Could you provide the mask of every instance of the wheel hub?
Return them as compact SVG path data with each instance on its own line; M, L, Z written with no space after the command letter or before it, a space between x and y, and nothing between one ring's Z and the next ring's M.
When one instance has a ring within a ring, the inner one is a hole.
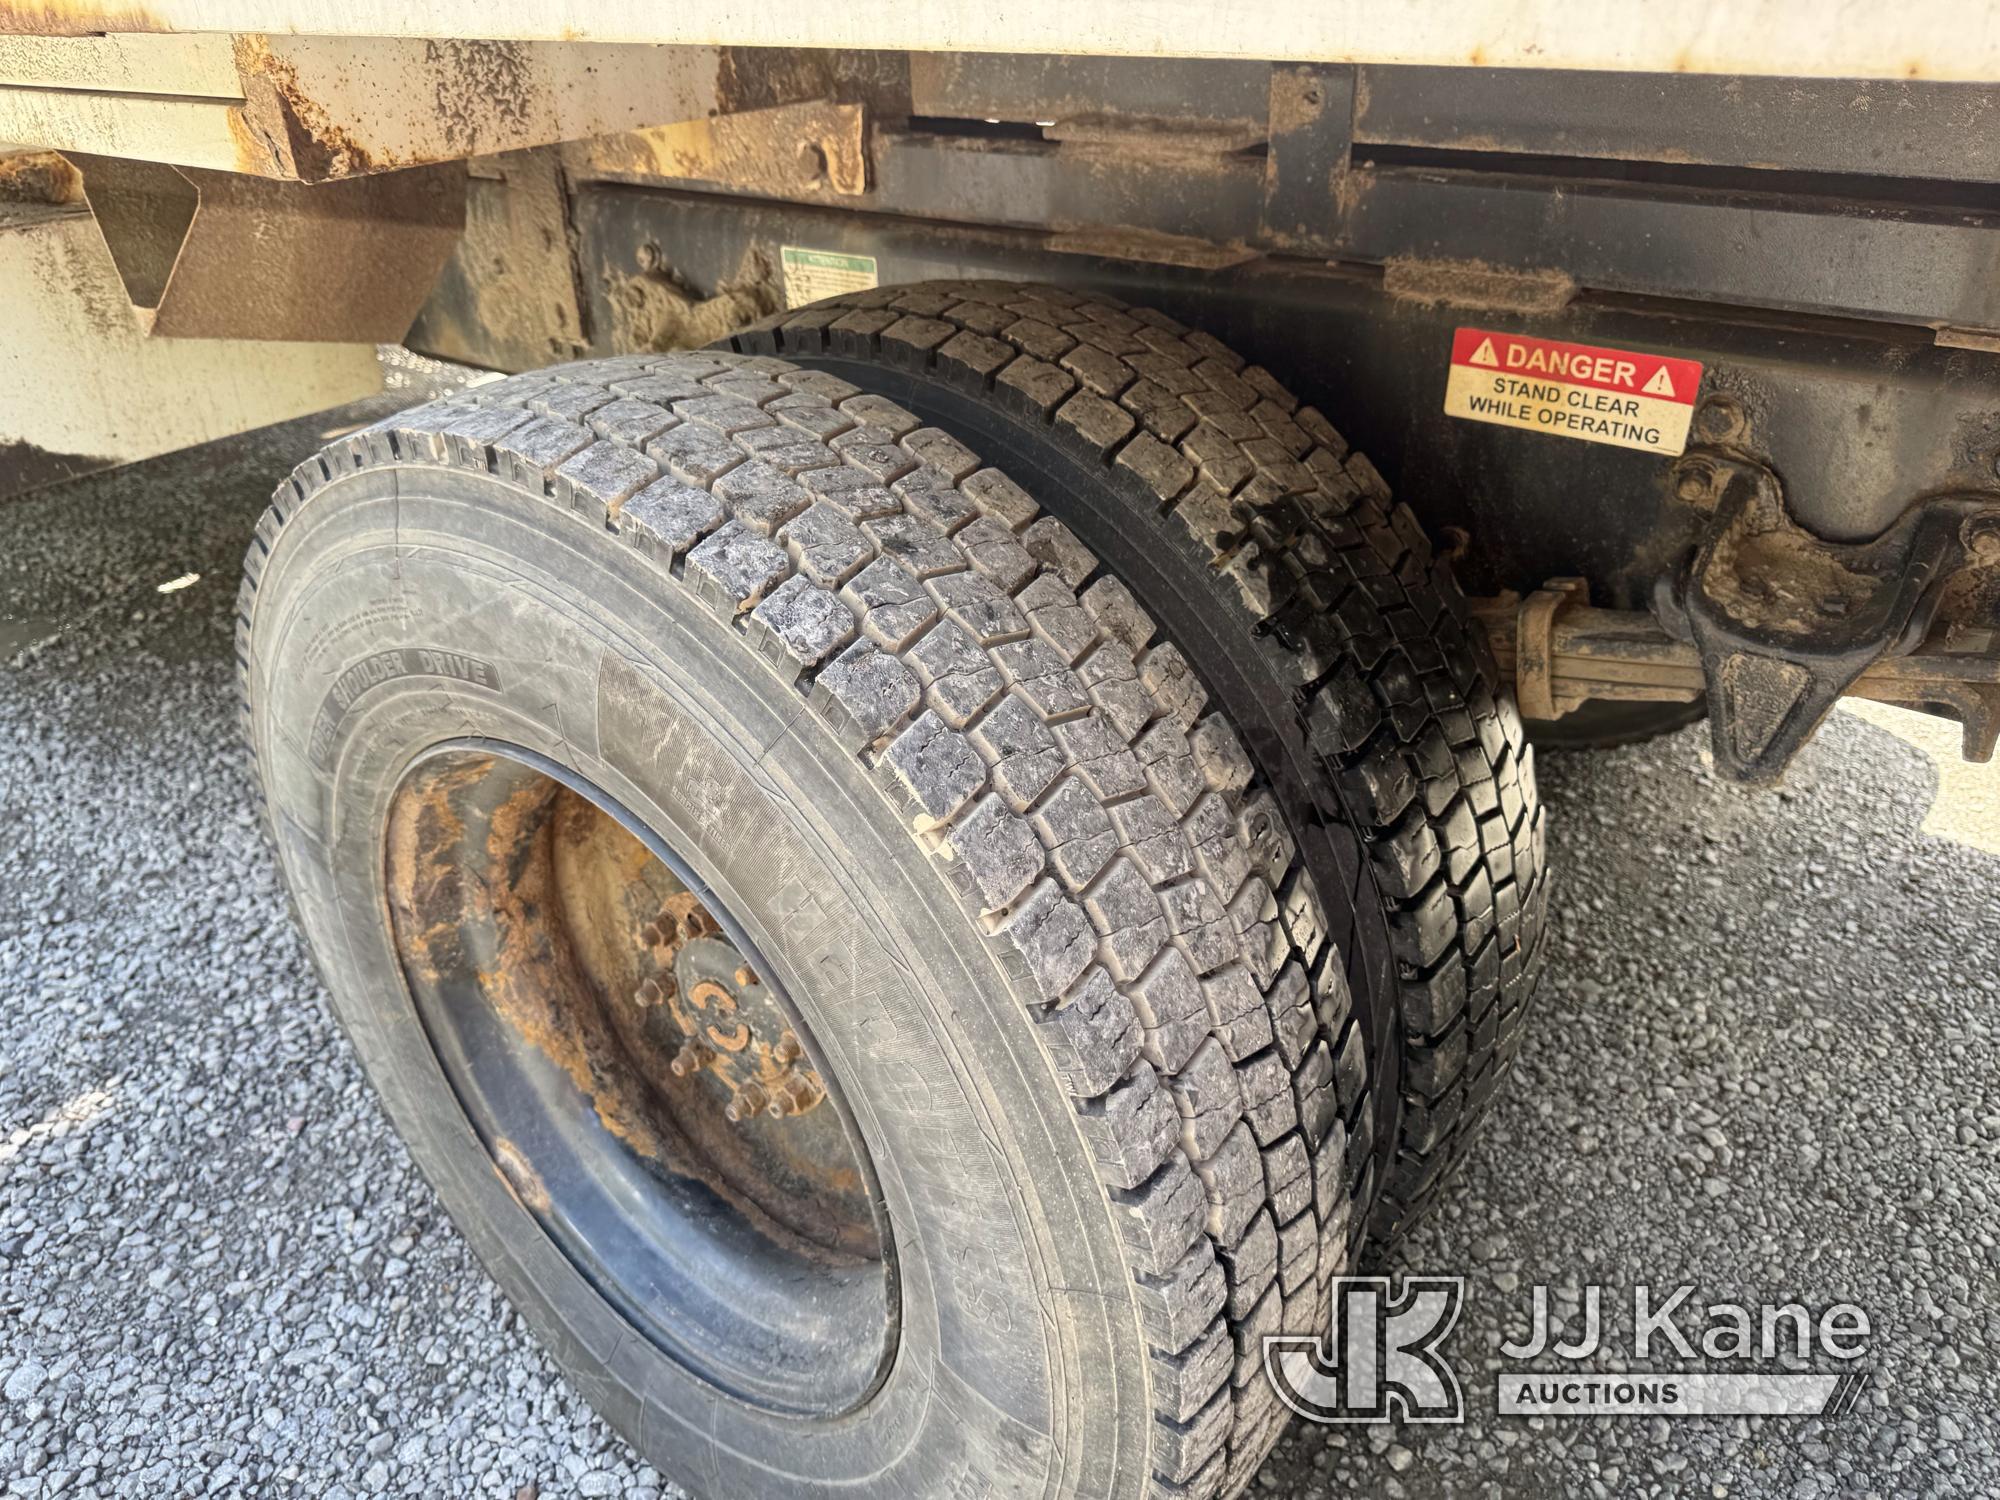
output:
M725 1390L780 1411L839 1412L860 1399L886 1367L896 1332L895 1280L889 1230L859 1131L780 980L728 911L665 844L543 764L488 750L451 750L419 763L399 790L386 833L390 924L405 977L446 1077L501 1177L575 1265L652 1340Z
M726 1119L735 1124L761 1114L777 1121L810 1112L826 1098L826 1090L781 1005L696 896L684 891L663 902L659 915L641 929L640 936L659 971L639 984L633 999L643 1009L666 1012L683 1040L668 1066L675 1077L708 1076L728 1094L721 1106Z

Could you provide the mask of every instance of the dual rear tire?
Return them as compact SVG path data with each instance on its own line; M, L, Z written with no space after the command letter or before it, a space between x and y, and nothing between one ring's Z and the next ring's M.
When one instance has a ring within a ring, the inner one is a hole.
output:
M695 1495L1222 1495L1249 1481L1286 1415L1261 1373L1263 1336L1325 1330L1330 1288L1370 1231L1391 1235L1434 1191L1504 1070L1539 959L1541 825L1529 756L1419 531L1323 422L1216 344L1153 315L1040 288L912 288L782 318L715 355L628 356L513 377L340 440L282 486L251 550L239 628L249 731L289 889L342 1019L396 1124L475 1249L595 1406Z
M1142 601L1141 630L1185 661L1246 739L1272 817L1264 934L1273 967L1293 958L1314 973L1318 989L1351 991L1359 1034L1333 1039L1345 1128L1362 1177L1355 1226L1387 1242L1419 1214L1461 1155L1514 1056L1543 958L1545 831L1525 729L1451 575L1414 516L1323 416L1216 340L1153 311L1052 287L943 282L859 293L777 316L727 341L739 352L777 355L879 392L968 443L1039 496L1099 561L1078 587L1107 577Z

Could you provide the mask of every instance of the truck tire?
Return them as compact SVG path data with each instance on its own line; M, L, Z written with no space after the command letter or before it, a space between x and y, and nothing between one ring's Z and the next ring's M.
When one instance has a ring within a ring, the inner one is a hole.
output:
M1129 643L1136 654L1155 630L1238 726L1271 790L1269 963L1301 961L1360 1021L1333 1056L1346 1096L1367 1098L1340 1122L1372 1159L1359 1189L1369 1230L1384 1243L1421 1213L1464 1151L1515 1055L1543 959L1545 826L1524 729L1449 571L1412 514L1324 418L1218 341L1152 310L1052 287L990 282L933 282L854 293L773 317L726 341L739 352L779 355L882 394L989 457L1030 491L1086 548L1065 576L1083 595L1130 590L1144 608Z
M337 440L280 486L249 550L237 626L247 734L287 888L337 1012L392 1121L469 1242L581 1392L659 1468L706 1500L743 1496L1220 1496L1248 1482L1287 1415L1261 1373L1262 1334L1325 1329L1333 1277L1344 1270L1359 1165L1338 1122L1356 1110L1345 992L1290 960L1274 971L1219 897L1273 862L1260 785L1226 712L1191 692L1162 647L1143 651L1122 593L1072 592L1073 552L1024 492L950 436L833 377L765 357L625 356L510 377Z

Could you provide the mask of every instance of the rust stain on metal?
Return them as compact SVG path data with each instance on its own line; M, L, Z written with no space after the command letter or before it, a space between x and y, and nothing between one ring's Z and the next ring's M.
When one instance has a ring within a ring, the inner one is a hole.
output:
M1986 329L1943 326L1935 330L1934 341L1939 347L1965 349L1988 353L2000 354L2000 329Z
M431 781L420 794L400 795L393 806L385 840L387 896L402 944L405 968L414 967L419 978L434 983L451 967L447 954L455 947L458 924L454 919L462 898L456 872L443 855L463 835L463 824L453 803L454 796L472 785L491 768L491 760L472 761Z
M232 47L245 102L229 116L241 170L316 182L457 159L531 136L550 111L546 89L522 44L496 41L427 40L417 63L397 70L394 79L364 80L348 75L361 69L358 61L329 79L306 80L295 62L260 34L236 36ZM400 148L362 135L338 118L320 96L324 90L351 91L363 82L429 92L431 106L425 117L436 132L421 149Z
M488 906L497 940L493 955L476 969L482 991L510 1026L561 1070L592 1103L603 1126L642 1155L656 1160L664 1153L656 1131L629 1103L616 1075L620 1059L608 1027L581 1025L561 999L583 982L575 960L545 917L554 901L545 841L535 837L552 812L549 785L526 783L493 812L487 846L495 868L508 871L513 879L491 881L476 893L466 889L462 869L449 855L465 834L456 803L490 771L491 760L472 762L440 775L397 799L388 830L388 892L406 968L416 980L435 983L461 966L464 955L459 951L468 904Z
M565 1072L594 1109L603 1127L646 1159L661 1160L668 1154L659 1128L644 1105L644 1086L599 1007L569 1002L588 985L576 956L549 917L562 906L544 841L534 836L554 811L549 786L530 782L494 811L488 849L497 867L519 864L519 878L492 894L499 941L494 963L479 970L483 989L498 1011L521 1036Z
M881 1255L865 1183L844 1153L828 1151L843 1127L835 1110L797 1121L825 1096L778 1004L765 1013L761 981L744 988L734 977L749 967L705 909L637 839L584 799L539 776L498 783L492 757L468 757L405 788L391 810L384 855L390 913L405 974L417 993L465 995L467 984L519 1041L566 1077L605 1131L659 1171L700 1183L739 1210L757 1232L821 1260L855 1264ZM705 997L696 1022L709 1037L701 1067L669 1066L669 1056L693 1035L662 1012L680 983L736 993ZM497 1170L529 1208L546 1207L550 1191L516 1144L502 1138L491 1146ZM739 1023L745 1031L736 1064L742 1075L725 1088L713 1041L732 1042ZM687 942L712 950L690 954L679 980L657 957Z
M0 35L87 36L121 32L168 32L174 28L139 6L106 7L63 0L0 0Z
M265 126L260 117L253 119L246 105L234 105L227 110L226 119L234 147L236 169L249 174L283 178L291 175L290 157L283 135Z
M23 203L56 206L78 203L83 200L82 175L65 157L53 151L28 151L0 156L0 203Z
M775 1002L762 993L758 975L745 962L722 966L729 972L691 973L686 984L679 982L681 959L689 944L728 945L720 926L693 893L683 891L669 897L639 935L657 966L656 974L638 987L641 1006L664 1005L685 1039L669 1067L675 1077L691 1077L706 1070L730 1093L724 1114L733 1123L761 1113L778 1120L808 1112L825 1099L824 1083L806 1060L803 1046Z
M1384 290L1391 298L1422 306L1452 306L1537 314L1559 312L1575 298L1577 287L1573 278L1559 270L1523 270L1497 266L1481 260L1426 259L1408 256L1390 258L1384 265Z
M234 53L246 103L231 115L240 152L249 152L244 170L287 176L310 182L376 171L408 163L378 159L374 152L331 117L301 84L295 65L275 52L263 35L245 35L235 38Z

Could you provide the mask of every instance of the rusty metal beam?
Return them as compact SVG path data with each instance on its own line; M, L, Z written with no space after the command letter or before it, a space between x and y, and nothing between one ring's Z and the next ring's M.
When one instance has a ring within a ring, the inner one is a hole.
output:
M108 36L59 38L0 36L0 142L304 181L324 181L704 118L734 109L739 69L722 48L251 34L230 37Z

